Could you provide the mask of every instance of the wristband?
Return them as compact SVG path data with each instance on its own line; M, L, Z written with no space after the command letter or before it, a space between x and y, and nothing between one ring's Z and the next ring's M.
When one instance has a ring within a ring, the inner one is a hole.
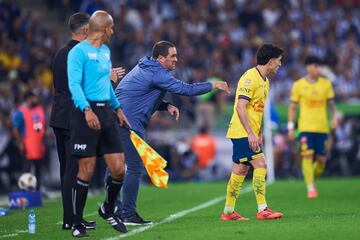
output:
M289 130L293 130L294 128L294 122L288 122L287 125L287 129Z

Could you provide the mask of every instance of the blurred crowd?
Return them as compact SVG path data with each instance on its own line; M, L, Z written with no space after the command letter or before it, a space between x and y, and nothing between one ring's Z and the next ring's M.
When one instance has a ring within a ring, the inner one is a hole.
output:
M197 127L214 125L213 120L217 114L232 105L237 82L243 72L255 64L254 54L259 45L265 42L273 42L283 47L285 51L283 65L276 76L271 79L272 96L274 103L287 103L292 82L306 73L302 62L307 55L315 55L323 59L326 66L323 73L332 81L335 89L336 101L347 102L360 102L360 3L356 0L322 0L316 1L276 0L272 1L260 0L155 0L151 1L143 0L37 0L45 5L57 25L50 28L41 13L22 8L16 1L0 0L0 139L8 139L11 144L11 114L21 103L23 93L30 89L39 96L47 114L51 106L52 96L52 82L51 61L57 49L65 43L69 34L57 30L63 29L69 15L77 11L82 11L90 14L97 10L104 9L112 14L115 24L114 28L115 32L110 45L114 66L123 66L129 71L143 55L150 54L153 43L162 39L174 42L178 48L179 58L175 73L178 78L188 83L224 80L232 87L233 94L229 96L213 93L199 97L167 96L181 108L182 116L180 127L192 127L195 121ZM160 114L154 117L150 130L169 129L173 122ZM49 129L46 144L51 147L54 143ZM2 157L5 149L0 141L0 157Z

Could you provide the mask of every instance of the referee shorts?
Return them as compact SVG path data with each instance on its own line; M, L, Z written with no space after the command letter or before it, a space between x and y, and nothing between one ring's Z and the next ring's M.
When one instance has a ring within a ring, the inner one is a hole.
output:
M231 140L233 144L233 154L232 158L233 162L237 164L241 163L250 166L250 161L260 157L264 157L264 155L261 146L260 146L259 150L255 152L251 150L249 146L249 142L247 136L243 138L235 139L231 139Z
M101 127L98 131L90 128L87 123L83 112L77 108L74 107L71 122L71 139L70 139L72 150L72 155L79 157L84 157L101 156L110 153L122 153L123 151L119 135L119 127L115 113L111 107L109 106L107 102L89 102L94 113L95 113L99 120Z

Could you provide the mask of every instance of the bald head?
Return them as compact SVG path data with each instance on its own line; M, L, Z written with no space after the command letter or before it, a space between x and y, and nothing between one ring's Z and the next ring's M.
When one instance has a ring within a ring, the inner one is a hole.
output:
M89 29L92 33L100 31L104 31L105 28L110 27L113 25L113 19L110 14L109 14L105 11L103 11L99 10L101 11L96 11L91 15L89 23Z

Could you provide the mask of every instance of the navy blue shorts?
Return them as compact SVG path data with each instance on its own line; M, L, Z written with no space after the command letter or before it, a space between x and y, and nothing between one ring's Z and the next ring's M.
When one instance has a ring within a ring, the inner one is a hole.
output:
M301 132L299 136L301 155L311 154L323 156L326 156L327 152L326 151L326 147L328 136L328 134L324 133Z
M246 136L245 138L233 139L231 139L231 140L233 144L233 154L232 158L233 162L237 164L241 163L247 165L251 166L250 161L252 160L260 157L264 157L264 154L262 150L261 145L257 152L252 151L249 146L248 138Z

